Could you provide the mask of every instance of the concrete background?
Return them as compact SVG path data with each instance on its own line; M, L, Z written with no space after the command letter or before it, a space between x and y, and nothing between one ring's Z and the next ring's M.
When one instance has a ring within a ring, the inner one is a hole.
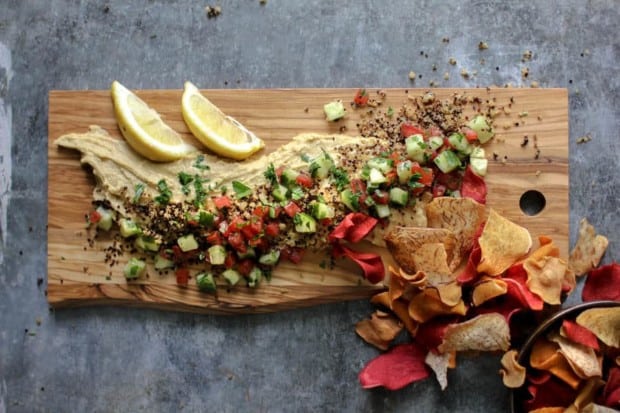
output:
M47 170L47 94L51 89L107 89L114 78L131 88L180 88L187 78L203 88L346 87L412 87L407 75L411 69L424 76L414 84L425 88L431 80L442 86L474 87L509 83L526 87L535 80L543 87L568 87L570 96L571 198L570 202L571 240L575 240L578 219L586 217L611 240L605 263L617 259L620 242L618 156L619 152L619 42L620 2L613 0L516 1L367 1L270 0L262 6L258 0L221 1L222 15L208 20L204 9L210 1L138 1L0 0L0 412L135 412L139 411L280 412L372 412L376 411L453 412L508 411L508 393L497 374L499 360L495 355L461 359L457 370L449 372L449 387L443 393L432 379L393 393L359 388L357 371L377 353L354 335L353 324L371 312L368 302L351 302L277 314L225 318L118 308L93 308L49 313L44 293L46 272ZM521 55L528 48L534 53L527 82L521 80ZM457 74L462 67L479 72L468 80ZM590 133L592 141L579 145L576 138ZM481 53L476 46L485 40L490 48ZM452 55L460 62L456 68L446 63ZM443 81L443 72L450 71L450 80Z

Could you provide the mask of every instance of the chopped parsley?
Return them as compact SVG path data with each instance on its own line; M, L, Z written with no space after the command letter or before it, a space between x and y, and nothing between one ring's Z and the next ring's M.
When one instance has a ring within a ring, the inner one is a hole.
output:
M386 114L388 117L392 117L394 114L394 110L391 106L387 108Z
M135 185L134 190L134 196L132 199L132 203L138 203L144 191L145 187L146 186L142 183L139 183Z
M232 184L233 190L237 199L241 199L251 195L252 191L252 189L248 186L238 181L232 181Z
M160 194L159 196L155 197L155 201L159 204L164 205L168 204L170 200L172 197L172 193L167 184L165 180L166 179L162 179L157 183L157 187Z
M184 172L179 172L178 177L180 184L181 182L182 188L182 192L186 195L190 194L190 189L189 185L193 180L194 182L194 177Z
M194 205L199 206L203 204L206 197L207 193L202 184L209 181L206 179L200 178L197 174L193 178L193 182L194 190L195 194Z
M267 169L264 173L264 177L273 185L276 185L278 181L276 172L273 163L270 163Z
M301 159L305 162L310 162L312 160L310 156L309 155L304 153L304 154L301 155Z
M291 196L290 194L292 200L299 200L303 198L305 194L304 190L299 186L294 186L290 191Z
M341 191L345 189L350 182L349 178L347 174L344 170L340 168L334 167L331 172L332 173L332 177L335 183L338 190L339 191Z
M193 168L194 167L201 170L208 170L211 168L206 164L204 162L205 158L204 155L199 155L196 159L195 163L193 164Z

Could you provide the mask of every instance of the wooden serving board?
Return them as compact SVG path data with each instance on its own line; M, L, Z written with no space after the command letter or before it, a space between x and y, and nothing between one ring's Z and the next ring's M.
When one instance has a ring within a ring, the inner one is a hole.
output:
M192 283L186 288L177 287L173 276L150 275L141 281L126 283L122 273L124 262L111 268L104 261L104 249L111 241L104 236L93 240L85 225L84 214L90 209L94 179L90 170L81 166L79 152L56 147L54 140L62 134L87 131L89 125L98 125L120 139L109 91L51 91L49 96L48 265L48 300L53 307L88 305L121 305L151 307L169 310L224 314L276 311L331 302L369 297L382 287L364 283L355 267L344 264L332 269L325 269L320 264L322 256L308 257L300 266L282 262L274 272L271 282L265 282L257 289L237 287L230 291L221 288L216 296L199 292ZM457 92L496 102L497 106L506 108L497 119L497 137L486 147L489 166L487 179L488 204L510 219L528 228L534 238L543 234L551 236L567 257L569 229L568 220L568 98L566 89L494 89L432 89L438 98L446 98ZM335 123L325 122L322 105L337 98L349 103L355 93L355 89L281 89L277 90L204 90L205 95L226 113L234 117L266 141L266 152L270 152L301 132L358 134L356 124L370 109L349 109L346 119ZM168 124L183 135L191 143L198 145L184 124L180 110L181 90L144 90L136 93L161 114ZM518 204L522 194L529 190L539 190L547 200L542 212L534 216L525 215ZM422 95L423 89L386 89L386 101L374 111L384 111L390 106L398 109L411 96ZM369 89L370 96L375 96L377 89ZM524 145L525 135L530 141ZM540 152L537 157L535 145Z

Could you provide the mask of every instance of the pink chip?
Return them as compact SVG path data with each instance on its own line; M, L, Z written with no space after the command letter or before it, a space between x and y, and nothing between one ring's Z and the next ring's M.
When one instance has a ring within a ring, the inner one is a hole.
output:
M425 379L431 374L425 362L426 353L420 346L415 343L399 344L387 352L380 355L368 363L359 374L359 379L362 387L367 389L382 386L390 390L397 390L402 388L413 382Z
M572 341L586 346L598 351L599 349L599 345L597 337L589 330L572 321L568 320L563 320L562 327L568 339Z

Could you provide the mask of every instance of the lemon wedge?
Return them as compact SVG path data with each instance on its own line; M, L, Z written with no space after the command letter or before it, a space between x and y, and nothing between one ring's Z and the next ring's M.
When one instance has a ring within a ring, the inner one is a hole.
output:
M117 123L128 144L137 152L146 158L158 162L166 162L176 160L184 157L197 150L193 147L184 142L180 135L164 122L158 113L137 96L118 81L113 81L111 91Z
M226 115L216 106L200 93L197 87L190 82L185 82L182 100L182 115L189 129L199 141L212 151L219 155L237 160L243 160L264 147L264 142L232 117Z

